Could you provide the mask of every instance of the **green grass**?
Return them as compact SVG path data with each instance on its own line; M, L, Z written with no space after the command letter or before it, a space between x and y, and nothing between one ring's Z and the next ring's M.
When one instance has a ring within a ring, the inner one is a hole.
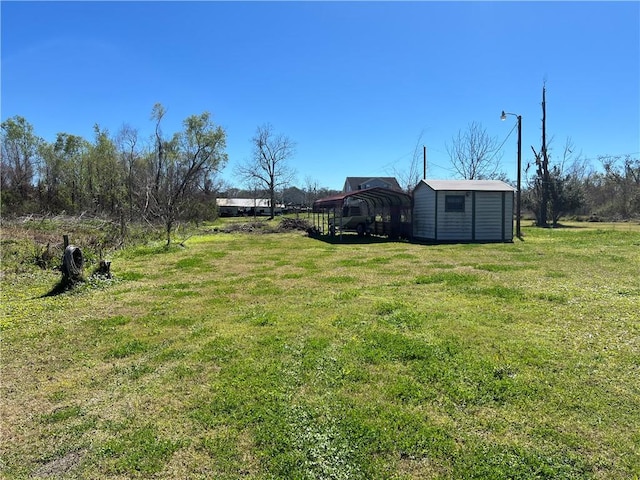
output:
M0 475L4 478L54 477L58 478L441 479L601 479L638 478L640 467L640 276L640 226L628 224L574 225L581 228L545 229L524 228L525 241L511 244L435 245L356 240L331 244L296 233L255 235L222 233L192 236L183 247L135 246L112 255L112 282L93 281L74 292L45 297L59 279L59 273L12 265L12 258L3 257L0 321L2 344Z

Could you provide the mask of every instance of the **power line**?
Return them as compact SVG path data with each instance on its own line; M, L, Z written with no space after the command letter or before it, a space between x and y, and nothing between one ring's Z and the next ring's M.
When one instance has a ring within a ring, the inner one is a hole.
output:
M496 150L491 158L487 159L489 163L500 151L513 132L516 128L518 124L516 122L506 137L500 145Z

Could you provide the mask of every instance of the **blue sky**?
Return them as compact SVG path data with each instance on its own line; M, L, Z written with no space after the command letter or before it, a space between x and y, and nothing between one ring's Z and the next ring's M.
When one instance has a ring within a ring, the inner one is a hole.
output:
M2 120L15 115L24 116L44 139L53 141L57 132L73 133L91 140L95 123L115 134L124 122L135 127L145 139L154 130L149 114L157 101L167 109L163 131L168 134L179 130L185 117L207 111L227 131L229 163L222 176L240 187L233 175L233 165L251 158L251 138L259 125L268 123L297 143L296 155L289 162L297 170L299 187L308 176L329 188L341 189L345 176L385 176L407 168L417 142L427 145L429 178L454 178L446 148L457 133L476 121L502 146L502 169L511 180L516 178L516 134L506 138L517 120L499 121L501 109L523 115L523 163L528 162L541 143L541 92L544 80L547 88L547 132L557 159L568 136L586 159L602 155L640 155L640 2L19 2L1 2Z

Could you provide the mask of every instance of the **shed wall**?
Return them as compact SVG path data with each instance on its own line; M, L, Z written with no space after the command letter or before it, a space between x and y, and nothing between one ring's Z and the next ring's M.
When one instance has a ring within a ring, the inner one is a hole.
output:
M414 191L413 222L413 236L418 239L437 241L513 241L513 214L514 196L512 191L484 191L434 190L423 182ZM465 195L465 208L463 212L445 212L446 195Z
M476 192L475 213L475 240L480 241L486 241L503 240L503 233L503 229L505 225L504 219L505 215L509 220L512 216L512 211L511 206L504 205L505 211L503 213L503 198L513 195L504 195L503 192ZM504 234L508 234L505 229Z
M473 240L472 236L473 214L473 197L471 192L449 191L437 191L437 197L436 214L437 230L435 240L454 241L469 241ZM465 195L465 208L464 212L445 212L445 199L447 195Z
M423 184L421 184L414 192L414 202L412 219L413 223L413 235L415 238L435 240L435 191Z

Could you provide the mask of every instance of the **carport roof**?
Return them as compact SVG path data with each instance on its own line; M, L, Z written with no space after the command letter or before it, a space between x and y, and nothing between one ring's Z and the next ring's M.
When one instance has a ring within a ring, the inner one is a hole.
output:
M411 207L411 196L406 193L381 187L373 187L371 188L353 191L316 200L313 205L313 211L318 212L323 209L340 208L347 198L351 198L364 201L375 208L378 207L388 207L392 206L407 207Z

